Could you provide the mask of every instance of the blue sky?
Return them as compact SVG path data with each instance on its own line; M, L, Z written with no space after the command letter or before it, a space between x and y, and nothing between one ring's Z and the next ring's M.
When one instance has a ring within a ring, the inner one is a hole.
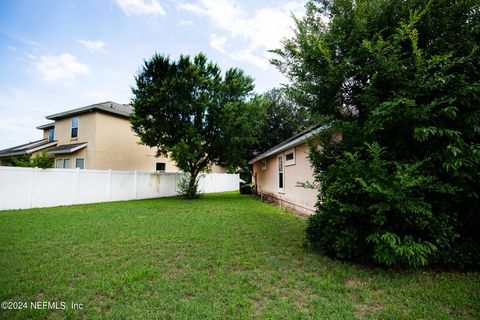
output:
M304 1L292 1L178 0L90 0L70 1L2 0L0 4L0 149L40 139L42 133L34 127L48 122L46 115L98 102L110 100L122 103L129 103L135 74L144 60L150 58L154 52L164 53L176 60L180 54L206 53L208 58L216 62L224 69L237 66L255 78L256 92L263 92L286 81L268 61L272 55L266 51L278 47L282 38L291 36L293 23L291 15L301 16L304 11Z

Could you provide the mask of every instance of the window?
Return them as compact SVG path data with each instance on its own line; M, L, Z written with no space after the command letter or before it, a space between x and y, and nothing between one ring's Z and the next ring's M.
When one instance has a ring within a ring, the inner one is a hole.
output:
M49 133L48 140L50 142L54 140L54 128L50 128L52 129L49 129Z
M284 190L284 176L283 159L283 155L281 155L277 157L278 169L278 188L279 192L283 192Z
M295 149L292 149L285 152L285 166L295 165Z
M79 118L77 117L73 117L71 123L71 138L77 138L78 136L78 132Z
M83 158L78 158L76 159L75 160L75 168L84 169L84 162L85 162Z
M156 163L156 171L165 172L166 164L164 163Z
M55 167L58 168L64 168L69 169L70 167L70 159L56 159L55 162Z
M267 168L267 159L263 159L261 165L262 163L262 165L261 169L264 170L268 169Z

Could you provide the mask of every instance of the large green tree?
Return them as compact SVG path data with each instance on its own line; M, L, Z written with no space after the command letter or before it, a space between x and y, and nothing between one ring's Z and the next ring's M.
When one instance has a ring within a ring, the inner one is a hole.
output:
M132 89L134 96L131 102L134 109L131 119L132 128L139 136L143 144L157 148L159 154L168 155L174 160L179 168L190 176L186 189L186 197L196 197L196 184L198 174L212 164L228 164L232 170L245 162L244 157L250 145L255 143L263 117L263 104L252 96L254 86L252 78L245 75L243 71L238 69L228 69L223 76L217 64L207 61L205 54L198 54L192 59L187 55L181 55L177 62L164 55L155 54L150 60L146 61L136 77L136 86Z
M296 35L284 42L284 47L275 51L279 56L274 62L292 81L289 91L299 104L306 106L313 113L319 115L327 127L318 138L324 150L312 149L311 158L321 190L316 214L309 219L307 237L314 246L338 258L375 261L387 265L425 265L433 263L478 266L480 262L480 67L480 3L476 0L455 1L451 0L327 0L308 2L306 16L296 20Z
M261 129L262 134L258 137L258 141L250 149L247 158L251 159L289 138L296 133L304 129L311 124L310 114L306 108L298 104L288 96L283 88L274 88L260 95L256 98L262 99L266 107L266 111Z

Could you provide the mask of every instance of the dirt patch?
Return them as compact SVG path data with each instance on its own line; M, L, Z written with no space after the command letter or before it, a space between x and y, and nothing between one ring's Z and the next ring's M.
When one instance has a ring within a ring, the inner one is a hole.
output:
M363 281L356 279L345 279L345 286L349 288L358 288L363 287L366 283Z
M377 312L383 308L381 305L376 302L369 302L371 303L364 304L360 304L356 306L356 310L354 314L356 318L362 318L366 315L368 314Z

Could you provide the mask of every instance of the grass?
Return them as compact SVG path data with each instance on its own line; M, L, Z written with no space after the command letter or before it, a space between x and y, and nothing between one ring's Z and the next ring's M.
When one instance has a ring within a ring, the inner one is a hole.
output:
M190 201L173 198L0 212L0 301L62 301L67 303L67 310L0 310L0 319L63 319L113 318L118 319L308 319L471 319L480 318L480 278L478 273L438 272L421 270L413 271L394 271L368 268L331 260L308 250L303 245L305 220L249 197L230 193L206 195L200 200ZM83 304L83 310L71 310L71 302Z

